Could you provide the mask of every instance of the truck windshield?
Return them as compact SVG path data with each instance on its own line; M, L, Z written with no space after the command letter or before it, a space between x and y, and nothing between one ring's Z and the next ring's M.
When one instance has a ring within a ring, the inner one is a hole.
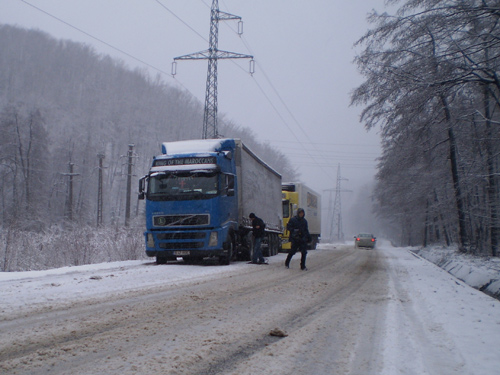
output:
M153 200L182 200L207 199L215 197L218 193L218 173L215 171L169 171L167 172L160 172L152 173L149 178L148 191L148 199Z

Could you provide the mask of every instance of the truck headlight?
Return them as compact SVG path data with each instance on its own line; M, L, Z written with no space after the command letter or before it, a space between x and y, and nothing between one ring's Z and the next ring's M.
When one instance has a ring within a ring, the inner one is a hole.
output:
M152 234L153 233L148 233L147 236L147 247L153 248L155 247L154 238Z
M211 232L210 234L209 243L208 241L208 246L211 247L217 246L218 242L218 232Z

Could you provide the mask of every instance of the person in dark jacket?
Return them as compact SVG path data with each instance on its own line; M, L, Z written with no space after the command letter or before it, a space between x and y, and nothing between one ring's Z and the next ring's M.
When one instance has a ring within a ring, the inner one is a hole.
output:
M266 264L266 261L262 254L261 245L262 238L264 237L265 231L265 224L261 218L257 217L254 213L250 213L249 217L252 221L253 232L254 240L254 248L253 252L252 263L259 264Z
M301 252L301 260L300 265L302 270L307 270L306 265L307 245L312 239L308 229L308 224L305 218L305 213L304 209L300 208L297 211L297 215L290 219L287 225L287 229L290 234L291 248L286 259L285 265L288 269L292 258L298 250Z

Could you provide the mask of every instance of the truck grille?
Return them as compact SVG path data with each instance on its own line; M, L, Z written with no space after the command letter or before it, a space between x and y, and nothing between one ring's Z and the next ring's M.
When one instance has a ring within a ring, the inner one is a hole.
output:
M189 232L185 233L161 233L157 234L157 239L160 240L181 240L194 239L205 239L206 235L204 232Z
M153 226L159 226L163 227L168 226L188 226L209 225L209 214L204 214L200 215L171 215L153 216Z
M204 244L203 242L182 242L180 243L161 243L160 242L159 247L163 249L176 249L174 250L183 249L194 249L201 248L205 245Z

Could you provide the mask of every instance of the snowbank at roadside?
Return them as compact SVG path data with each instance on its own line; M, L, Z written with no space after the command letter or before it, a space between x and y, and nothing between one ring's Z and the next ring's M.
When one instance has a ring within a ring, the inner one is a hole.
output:
M457 248L429 247L428 248L412 249L414 253L435 264L467 284L500 300L500 258L480 257L459 253Z

